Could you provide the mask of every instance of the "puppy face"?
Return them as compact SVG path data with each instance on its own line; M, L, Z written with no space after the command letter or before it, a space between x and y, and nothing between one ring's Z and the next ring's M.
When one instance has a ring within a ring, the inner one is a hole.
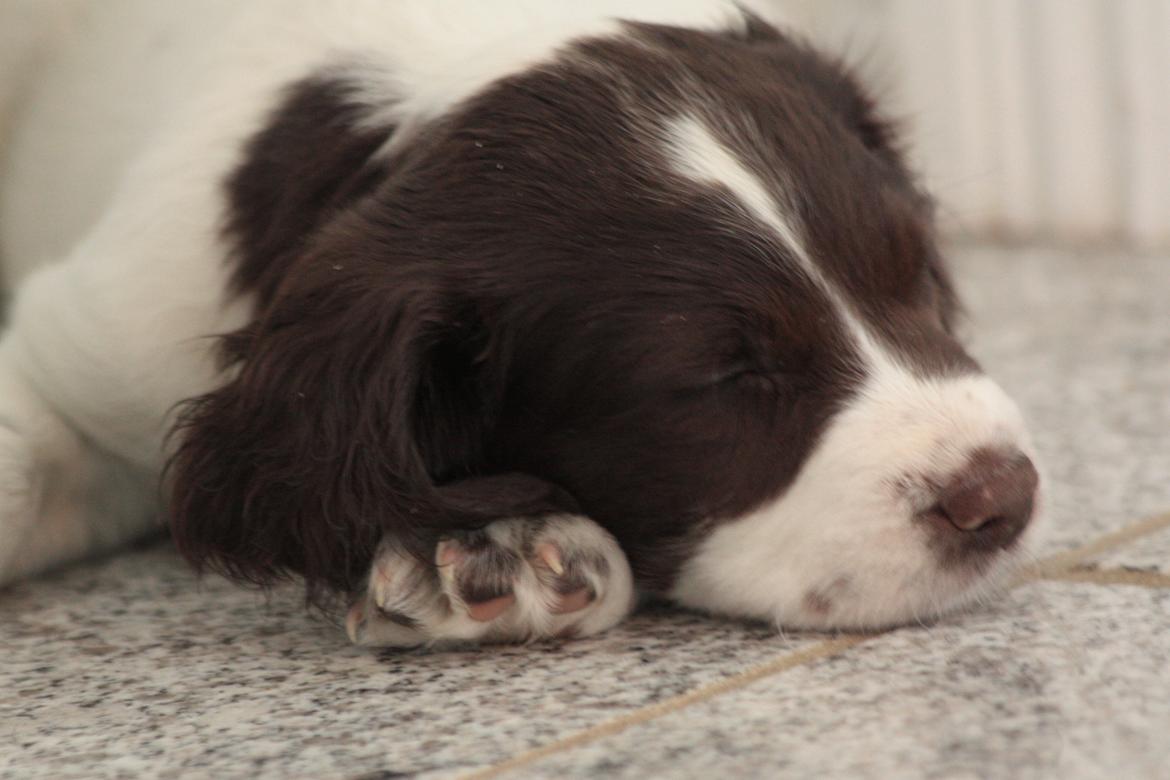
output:
M289 132L288 117L301 115L301 133L319 132L304 113L361 118L345 73L303 84L233 182L234 233L242 248L237 282L258 299L258 324L228 341L229 357L243 367L234 385L197 405L179 471L209 469L212 439L230 431L242 460L210 481L246 493L252 517L231 521L254 529L257 514L296 518L298 546L264 562L260 570L293 569L343 588L359 575L382 530L417 533L422 522L401 518L404 494L413 517L436 512L436 492L469 477L520 471L560 487L621 542L642 585L693 606L812 627L877 626L925 616L972 598L1017 556L1035 507L1036 478L1019 412L952 337L955 297L934 243L930 210L865 96L839 67L753 19L742 31L721 34L630 24L621 37L578 42L547 64L497 82L435 122L396 129L347 120L311 165L279 174L304 191L323 181L316 204L300 209L301 234L271 228L283 218L255 183L274 156L258 152ZM272 453L335 450L346 439L345 469L323 486L311 467ZM219 551L247 575L259 545L239 529L220 532ZM342 521L312 521L301 508L311 493L347 508ZM194 490L179 486L179 516L216 514ZM328 387L328 420L296 403ZM345 528L344 550L319 527ZM339 181L330 154L350 173Z
M532 74L482 101L492 119L468 112L471 164L496 165L500 183L557 182L530 202L517 190L482 205L505 218L520 252L512 262L532 296L502 299L490 329L497 334L513 327L513 384L501 414L494 454L501 465L540 475L566 488L619 537L643 580L671 589L676 598L697 606L776 618L788 625L878 625L926 615L976 593L991 572L1006 562L1031 514L1035 480L1018 411L958 345L950 331L956 302L931 234L930 212L860 93L833 68L810 53L764 30L738 39L642 27L634 44L588 47L580 64L565 68L581 83L559 88L554 75ZM989 523L964 531L948 521L939 501L964 484L992 493L985 506L968 508ZM517 126L543 129L527 144L514 140Z

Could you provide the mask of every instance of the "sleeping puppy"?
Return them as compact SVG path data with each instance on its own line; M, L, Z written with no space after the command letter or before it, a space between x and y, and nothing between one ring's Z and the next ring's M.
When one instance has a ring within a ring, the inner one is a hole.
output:
M735 4L718 0L591 3L271 0L189 3L113 0L59 7L58 28L10 103L2 246L15 297L0 351L0 575L7 581L141 536L161 511L189 562L256 585L302 577L314 602L348 597L350 638L364 645L410 645L444 640L501 641L598 633L624 619L639 593L661 594L684 606L799 628L876 628L929 617L978 599L1021 559L1040 503L1034 457L1018 410L955 340L956 297L935 241L930 202L909 172L889 126L843 66Z

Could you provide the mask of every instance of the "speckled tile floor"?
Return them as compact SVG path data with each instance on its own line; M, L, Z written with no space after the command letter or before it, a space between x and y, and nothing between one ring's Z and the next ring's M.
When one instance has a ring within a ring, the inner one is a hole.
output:
M213 578L198 585L166 546L156 544L9 588L0 597L0 775L13 778L170 777L665 777L756 776L1170 778L1170 258L968 248L955 252L959 275L972 312L975 352L1027 410L1053 486L1046 562L998 602L936 624L866 637L780 635L766 628L651 608L609 635L582 641L455 652L365 652L349 648L340 629L305 613L294 591L277 592L270 603Z

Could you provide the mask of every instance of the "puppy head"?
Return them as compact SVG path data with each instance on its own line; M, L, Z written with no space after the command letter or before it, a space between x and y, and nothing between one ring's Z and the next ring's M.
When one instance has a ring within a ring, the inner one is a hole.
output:
M398 133L360 123L343 75L306 83L256 141L232 184L234 236L242 247L237 281L258 300L257 322L227 342L234 378L190 407L172 469L175 532L191 556L258 581L292 570L323 586L354 588L384 530L420 540L445 528L537 511L543 502L573 502L618 537L643 585L698 607L813 627L876 626L926 616L971 599L1019 556L1036 504L1036 474L1019 412L954 339L955 297L935 247L930 210L865 96L842 69L754 19L732 34L630 24L622 35L574 43L553 61L494 83L436 120ZM567 492L496 491L487 499L450 498L471 480L516 473ZM290 120L314 155L281 157L265 144L286 143ZM290 229L286 203L306 190L315 193Z

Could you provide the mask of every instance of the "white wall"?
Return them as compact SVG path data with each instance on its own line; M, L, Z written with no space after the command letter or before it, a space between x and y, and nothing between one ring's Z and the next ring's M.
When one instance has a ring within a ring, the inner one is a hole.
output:
M933 191L940 197L951 230L995 238L1055 240L1082 243L1123 242L1146 247L1170 247L1170 0L778 0L821 43L858 64L898 114L908 120L910 146Z
M1139 246L1170 248L1170 0L751 0L751 4L776 6L822 44L858 65L898 117L905 119L914 160L941 201L951 231L988 237L1098 243L1119 241ZM0 31L0 67L12 70L42 30L32 25L46 5L84 5L93 0L1 0L9 22ZM0 135L7 95L0 80Z

